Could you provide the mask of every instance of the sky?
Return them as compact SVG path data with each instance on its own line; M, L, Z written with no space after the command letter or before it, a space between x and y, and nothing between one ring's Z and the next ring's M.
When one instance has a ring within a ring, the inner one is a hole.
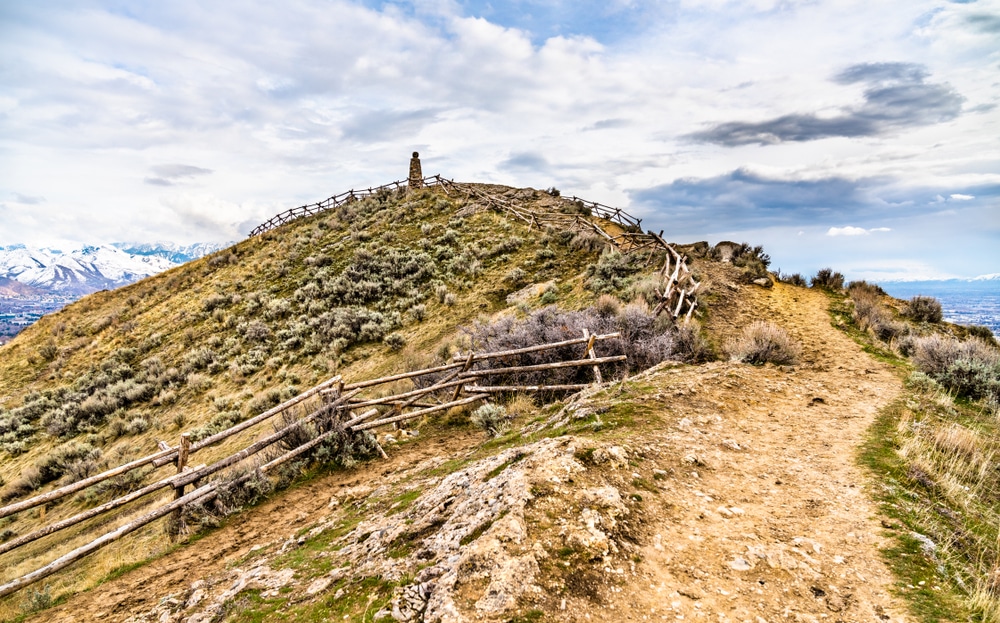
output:
M420 151L424 173L465 181L549 188L626 209L674 242L734 240L763 245L781 272L810 274L830 266L851 278L880 280L967 277L1000 272L1000 1L824 0L575 0L254 1L0 0L0 245L61 246L125 241L234 242L277 212L345 191L405 179L411 152Z

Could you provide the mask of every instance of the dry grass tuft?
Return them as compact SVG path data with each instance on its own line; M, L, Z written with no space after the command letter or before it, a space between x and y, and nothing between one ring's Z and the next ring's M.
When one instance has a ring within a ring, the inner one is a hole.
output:
M935 447L942 452L960 456L971 460L979 454L980 441L977 433L957 423L953 423L945 427L937 429L934 433L933 439Z
M725 347L726 352L733 361L752 364L772 363L782 365L794 364L797 360L802 348L781 328L774 324L762 321L755 321L746 327L738 337L728 342Z

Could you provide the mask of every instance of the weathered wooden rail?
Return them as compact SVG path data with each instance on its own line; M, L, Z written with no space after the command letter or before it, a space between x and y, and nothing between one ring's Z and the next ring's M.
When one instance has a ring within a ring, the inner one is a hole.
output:
M172 488L175 499L145 509L141 515L27 574L0 585L0 598L50 576L103 547L171 513L180 513L187 504L208 502L226 485L248 478L243 476L231 481L221 478L205 483L206 478L262 453L304 426L313 422L321 424L318 435L297 447L257 461L256 470L263 475L337 435L356 433L420 418L455 407L474 403L500 392L545 391L558 392L573 391L590 386L579 384L525 385L478 385L490 376L580 367L593 367L595 383L601 383L600 365L626 360L626 355L597 357L594 351L595 342L621 337L614 334L595 335L500 352L468 353L454 363L345 384L339 375L325 381L274 408L193 444L189 444L189 433L183 433L177 446L171 447L162 442L160 451L70 485L0 508L0 518L59 500L93 485L147 465L162 466L174 461L177 473L159 479L139 489L1 544L0 555L100 516L108 516L104 524L117 518L109 514L152 494ZM209 463L192 467L186 464L193 455L254 426L263 423L314 397L319 400L306 414L294 419L236 452ZM532 365L502 365L503 358L578 345L583 346L581 358ZM428 386L381 397L358 398L366 389L405 379L414 379L430 377ZM419 398L436 398L437 404L417 404ZM475 365L488 363L491 367L477 369ZM194 491L187 493L185 487L194 484ZM369 409L359 414L354 411L365 407ZM376 441L377 450L386 455Z
M445 182L449 187L453 187L493 209L513 216L534 227L550 226L596 234L613 248L623 253L634 253L654 251L665 251L665 264L660 273L662 281L657 291L655 314L668 313L675 319L690 320L698 304L695 294L700 287L687 265L687 258L681 255L662 237L663 233L641 232L641 220L622 210L573 196L564 200L588 209L600 218L615 223L623 230L619 233L610 233L600 223L582 214L571 214L555 211L543 211L532 210L511 200L470 184Z
M289 209L274 216L267 221L259 225L250 232L249 237L257 236L299 218L310 216L384 192L398 191L407 188L407 181L395 181L380 186L363 189L354 189L335 195L317 203L309 204ZM434 186L449 182L439 175L423 178L423 186Z

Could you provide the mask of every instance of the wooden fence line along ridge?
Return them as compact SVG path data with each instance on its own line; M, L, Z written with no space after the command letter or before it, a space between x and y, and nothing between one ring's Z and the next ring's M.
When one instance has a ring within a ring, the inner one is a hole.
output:
M341 421L307 442L258 464L257 470L264 474L342 432L361 432L414 419L488 398L491 393L515 391L570 391L591 387L585 384L481 386L468 383L491 375L559 369L568 367L591 366L626 360L626 355L596 358L593 352L593 342L620 337L616 332L505 351L468 354L459 362L344 385L338 375L259 415L195 444L184 444L185 432L179 446L188 449L188 457L196 451L260 423L319 393L325 400L323 405L242 449L210 464L186 468L186 457L178 462L178 472L134 491L0 545L0 555L93 518L104 515L154 493L171 487L175 489L175 499L157 507L34 571L0 586L0 598L47 577L104 546L170 513L179 513L188 503L204 503L215 497L221 487L232 486L223 480L214 480L185 495L185 487L258 454L306 424L328 417L331 422ZM54 500L110 477L149 463L178 456L178 449L169 447L159 452L107 471L92 478L4 508L9 514ZM482 370L470 369L471 363L567 346L586 343L584 359L523 366L503 366ZM355 396L364 389L396 380L443 373L448 373L426 387L369 400L354 400ZM456 395L441 404L413 405L422 396L448 390L456 386ZM373 407L358 416L351 411L366 406ZM392 406L391 410L381 414L375 405ZM231 482L244 482L252 475L243 475ZM418 406L415 410L404 412L411 405ZM463 391L469 395L459 397Z
M274 216L267 221L259 225L250 232L249 237L255 237L299 218L310 216L387 191L399 190L408 186L407 181L401 181L397 180L377 187L357 190L353 189L333 196L319 202L289 209ZM427 187L445 184L451 182L438 175L423 178L423 186Z

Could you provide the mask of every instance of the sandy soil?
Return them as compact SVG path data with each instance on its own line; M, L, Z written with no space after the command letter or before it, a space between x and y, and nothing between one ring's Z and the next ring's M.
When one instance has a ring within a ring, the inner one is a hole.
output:
M662 394L664 430L646 441L652 465L639 468L667 470L670 478L661 478L663 495L653 497L645 515L647 536L634 577L619 587L607 607L584 619L623 620L802 621L906 621L905 608L889 594L891 577L878 552L881 541L878 513L864 491L866 476L856 463L856 451L877 410L896 396L901 383L888 367L870 358L847 336L831 326L826 297L818 292L778 285L772 290L754 289L750 294L757 304L742 308L741 317L726 319L739 327L752 318L770 319L803 343L802 361L793 369L717 363L699 370L683 368L663 373Z
M736 328L752 318L767 318L786 328L803 346L802 362L793 368L716 363L665 370L649 377L657 390L644 398L657 415L654 432L629 442L644 458L620 476L623 486L637 475L659 489L644 495L638 555L616 568L606 566L599 599L545 604L546 620L588 621L679 620L771 622L778 621L907 621L902 605L889 594L891 578L879 555L880 531L876 510L864 492L866 476L856 464L856 451L877 411L897 394L901 383L888 367L871 359L848 337L831 326L823 293L778 285L772 290L752 288L741 296L751 303L713 321ZM398 478L427 458L465 453L482 440L471 431L400 446L389 459L363 472L341 473L311 481L245 514L193 544L41 614L36 620L110 623L153 608L163 597L186 590L195 580L219 573L254 546L285 538L323 515L332 494L376 477L383 483Z

